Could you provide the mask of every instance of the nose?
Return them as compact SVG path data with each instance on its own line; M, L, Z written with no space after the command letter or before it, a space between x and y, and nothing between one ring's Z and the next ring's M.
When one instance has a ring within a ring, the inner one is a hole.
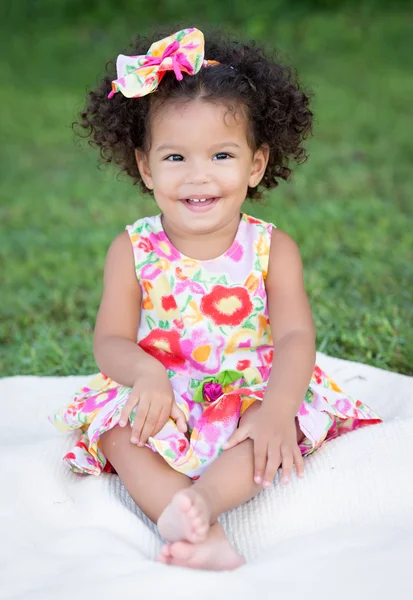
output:
M202 161L194 161L190 166L187 178L187 183L194 185L201 185L210 183L211 180L210 165L208 162Z

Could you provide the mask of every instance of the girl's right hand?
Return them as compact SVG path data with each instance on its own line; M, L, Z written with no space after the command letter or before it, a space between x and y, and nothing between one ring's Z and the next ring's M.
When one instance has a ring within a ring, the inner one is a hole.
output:
M131 393L121 413L119 427L125 427L132 411L137 406L131 434L131 442L141 446L145 445L149 437L156 435L163 427L170 417L176 421L177 428L184 434L187 430L185 415L176 404L171 384L165 370L162 365L160 369L149 369L145 374L141 374L134 383Z

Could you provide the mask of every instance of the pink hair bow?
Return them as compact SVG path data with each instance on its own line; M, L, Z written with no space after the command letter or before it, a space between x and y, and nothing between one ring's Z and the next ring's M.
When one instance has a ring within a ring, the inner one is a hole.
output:
M126 97L131 98L144 96L156 90L161 80L167 71L174 71L177 80L183 80L183 72L193 76L204 66L215 64L220 64L215 61L204 61L204 37L201 31L195 28L188 28L180 31L170 36L152 44L146 55L134 56L119 55L116 64L118 78L112 82L112 90L107 97L111 98L118 90Z

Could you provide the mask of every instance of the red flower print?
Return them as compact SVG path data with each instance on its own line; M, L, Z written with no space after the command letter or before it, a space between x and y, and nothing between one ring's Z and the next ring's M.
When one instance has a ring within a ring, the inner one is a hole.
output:
M174 326L178 329L183 329L184 327L184 325L182 319L174 319L173 322Z
M146 252L148 253L153 251L153 246L149 239L145 237L141 236L139 240L138 247L138 248L142 249Z
M200 477L200 475L196 475L190 478L194 481L199 479Z
M313 376L315 379L317 384L321 384L322 382L322 372L321 368L316 365L314 368Z
M202 313L211 318L216 325L230 325L234 326L239 325L249 316L253 308L248 292L244 287L228 287L220 285L216 285L211 292L202 298L200 308Z
M201 419L206 423L226 423L239 416L241 404L241 396L238 392L222 396L217 404L209 405L209 409L205 410Z
M248 222L254 224L260 224L263 222L259 220L252 217L248 215L247 218L246 216Z
M68 460L73 459L71 460L76 459L76 457L74 453L72 452L67 453L64 457L66 459L70 459Z
M166 311L172 310L176 310L177 309L177 305L175 299L172 294L167 296L162 296L161 301L162 308Z
M186 449L188 444L188 443L186 440L183 439L179 441L178 450L181 455Z
M143 339L139 342L139 346L149 354L161 362L165 368L172 368L181 366L186 362L180 346L180 334L176 331L167 331L159 329L154 329Z
M237 362L236 369L240 371L242 371L250 367L251 365L251 361L249 360L241 360Z

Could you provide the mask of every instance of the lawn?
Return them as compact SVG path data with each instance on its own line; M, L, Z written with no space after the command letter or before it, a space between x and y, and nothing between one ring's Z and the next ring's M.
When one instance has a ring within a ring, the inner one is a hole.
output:
M250 22L248 32L279 45L301 73L301 79L314 94L315 135L309 143L310 160L298 167L291 181L281 185L261 204L245 207L248 212L274 222L298 241L304 262L306 285L316 322L318 351L408 374L413 374L412 294L413 286L413 199L413 147L411 126L413 89L412 15L400 12L372 17L316 14L298 20L281 18L271 24ZM132 26L115 23L109 28L75 25L42 30L41 36L32 28L17 33L1 40L0 66L2 90L0 188L0 375L28 374L45 375L83 374L96 371L92 350L92 333L102 285L102 272L106 250L114 236L134 219L157 212L153 201L141 198L133 185L110 168L96 169L97 153L75 142L70 127L83 103L85 87L94 84L106 61L127 45Z

